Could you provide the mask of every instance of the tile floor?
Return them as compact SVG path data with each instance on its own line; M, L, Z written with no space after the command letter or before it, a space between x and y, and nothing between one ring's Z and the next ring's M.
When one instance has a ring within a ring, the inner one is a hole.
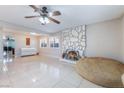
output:
M87 88L100 88L101 86L96 85L84 79L78 75L73 64L66 63L64 62L60 62L59 59L42 56L31 56L27 57L15 58L13 61L9 62L3 61L5 62L0 62L0 87L20 88Z

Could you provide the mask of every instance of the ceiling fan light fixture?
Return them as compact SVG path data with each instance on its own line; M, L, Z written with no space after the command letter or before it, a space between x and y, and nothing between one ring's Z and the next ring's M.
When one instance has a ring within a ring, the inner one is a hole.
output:
M39 20L43 25L50 23L49 19L46 17L40 17Z
M49 19L46 17L44 18L46 23L50 23Z
M29 5L31 8L33 8L39 15L36 15L36 16L25 16L25 18L39 18L38 20L41 22L42 25L44 25L54 21L53 22L57 24L60 24L60 21L57 20L56 19L52 18L52 16L58 16L61 15L61 12L60 11L52 11L52 12L47 11L48 10L47 7L42 7L42 9L34 5ZM39 17L40 17L40 18Z
M49 12L49 16L52 17L53 13L51 12Z

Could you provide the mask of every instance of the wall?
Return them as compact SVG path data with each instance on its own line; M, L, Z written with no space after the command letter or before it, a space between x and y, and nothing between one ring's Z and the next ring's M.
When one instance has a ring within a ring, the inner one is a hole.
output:
M16 55L19 56L20 56L20 48L22 48L29 47L38 49L38 44L37 37L28 35L21 35L19 34L16 36L15 37L16 43L15 41L16 45ZM26 46L26 38L29 37L30 39L30 46ZM20 42L20 43L19 44L19 42Z
M78 26L71 28L67 29L63 31L62 32L62 41L61 39L62 45L62 52L64 52L68 50L69 49L70 50L74 50L79 51L80 55L81 56L85 56L84 53L84 52L86 45L86 32L85 25L80 25L82 26Z
M54 33L54 34L50 34L49 36L41 36L41 37L39 37L39 46L40 48L39 49L40 50L40 55L51 56L51 57L59 58L61 56L61 52L60 49L61 49L61 43L60 43L60 47L59 48L51 48L49 47L49 39L48 39L50 36L55 36L58 37L61 40L60 33ZM43 48L40 47L40 39L42 39L42 38L47 38L47 43L48 44L47 47ZM60 41L60 42L62 42Z
M14 47L16 47L15 52L16 52L16 56L20 56L20 48L29 47L33 47L39 49L38 37L36 36L30 36L29 33L30 32L40 32L38 31L30 28L24 27L26 26L21 26L9 23L2 21L0 21L0 58L2 54L1 52L2 52L1 46L2 44L1 43L2 35L10 35L14 37L15 39L16 46ZM31 38L31 45L29 46L24 45L26 44L26 37L30 37ZM45 32L39 31L43 33Z
M47 38L47 42L48 41L50 41L48 39L48 38L52 36L55 36L59 38L60 40L60 48L50 48L49 46L49 42L48 43L48 46L45 48L40 48L40 54L42 55L53 56L51 57L61 58L62 54L62 51L65 51L67 49L71 49L70 47L71 45L73 49L77 49L77 50L81 51L82 48L82 51L85 45L82 41L82 43L79 43L83 40L80 38L83 38L83 32L85 32L84 29L85 31L85 26L77 26L75 27L66 29L58 33L49 34L49 36L41 36L39 40L43 38ZM81 52L81 56L82 54L84 52ZM78 46L75 46L76 45Z
M121 20L119 19L115 19L117 20L113 20L99 23L93 24L87 26L87 48L86 53L87 51L86 55L89 56L95 56L106 57L116 59L122 61L121 53L121 49L122 43L121 45L122 40L121 25Z
M122 49L121 47L122 51L122 60L124 64L124 15L122 18L122 34L123 38L122 43Z
M87 41L86 56L91 57L93 56L98 57L104 57L111 58L122 61L124 60L124 56L123 57L121 56L124 55L124 49L124 48L123 49L123 54L122 54L122 34L121 23L122 25L121 19L114 19L116 20L112 20L98 23L94 24L87 25L86 31L87 35ZM62 53L61 52L62 47L61 45L60 49L52 49L48 47L46 48L40 48L40 54L43 54L56 57L61 57ZM60 41L62 44L62 33L56 35L60 37ZM123 41L123 47L124 47L124 43ZM62 30L65 31L67 30ZM41 38L43 38L42 36ZM124 41L124 37L123 39ZM124 30L123 31L124 33Z
M93 56L98 57L106 57L111 58L122 61L122 55L121 51L122 45L122 34L121 23L121 19L114 19L116 20L112 20L98 23L94 24L87 25L86 27L87 43L86 52L86 56L91 57ZM69 41L72 41L73 38L70 38ZM65 44L64 47L65 47L69 44ZM68 32L69 33L70 33L69 29ZM65 29L63 32L66 31ZM77 29L72 29L75 30ZM78 40L77 42L79 42Z
M2 53L3 55L2 50L2 34L0 34L0 60L2 57ZM0 30L1 30L1 29L0 28Z
M60 53L60 49L51 48L47 47L48 48L41 48L40 51L40 55L43 55L52 57L59 58L61 56Z
M38 49L38 38L36 36L32 36L27 34L23 34L12 32L5 31L1 32L2 34L3 35L7 35L11 36L15 38L15 54L16 56L20 56L21 52L20 49L22 48L29 47ZM30 46L26 46L26 38L29 37L30 37Z

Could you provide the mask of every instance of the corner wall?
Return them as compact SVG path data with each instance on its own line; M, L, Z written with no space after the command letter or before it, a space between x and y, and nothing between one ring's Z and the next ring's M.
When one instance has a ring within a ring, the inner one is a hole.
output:
M121 45L122 39L121 23L121 19L114 19L116 20L107 21L99 23L93 24L87 26L87 48L86 52L87 54L85 55L90 56L105 57L111 58L122 61L121 50L122 43Z
M122 35L122 19L113 19L115 20L104 21L106 22L101 22L94 24L87 25L86 31L87 35L87 41L86 56L91 57L105 57L110 58L121 61L122 62L124 62L124 28L123 31L123 38ZM41 54L50 55L55 57L55 56L60 58L62 54L61 52L62 46L59 49L44 48L40 48L40 52ZM124 27L124 17L123 19L123 29ZM60 38L60 40L61 44L62 45L62 40L61 40L62 38ZM123 47L122 46L122 41L123 43ZM61 33L59 36L61 37ZM122 51L122 47L123 49L123 53ZM63 31L65 31L64 29Z

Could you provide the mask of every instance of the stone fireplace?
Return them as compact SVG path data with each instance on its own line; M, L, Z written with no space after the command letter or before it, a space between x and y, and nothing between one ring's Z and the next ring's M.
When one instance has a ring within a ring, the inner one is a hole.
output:
M62 58L65 59L74 61L78 61L81 57L79 53L79 51L71 50L65 50L67 51L62 54Z
M80 25L82 26L77 26L72 28L64 29L66 30L62 31L62 59L69 60L70 60L70 61L72 64L71 60L72 61L74 61L73 64L74 63L80 59L80 58L85 56L86 42L86 26L84 25Z

